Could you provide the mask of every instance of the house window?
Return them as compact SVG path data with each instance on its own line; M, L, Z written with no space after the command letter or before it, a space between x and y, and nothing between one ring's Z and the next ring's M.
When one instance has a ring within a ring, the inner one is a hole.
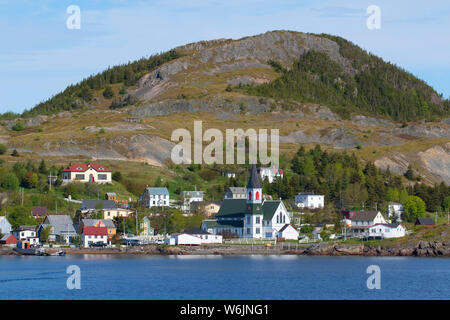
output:
M260 234L260 228L256 228L256 234Z
M259 197L260 195L258 190L256 193L256 200L259 200Z
M250 216L247 216L247 224L250 224Z
M248 200L251 200L252 194L250 191L248 194Z
M247 228L247 234L251 234L250 228Z
M75 177L75 179L80 180L84 180L85 179L85 175L83 174L76 174Z
M107 175L105 174L98 174L98 180L107 180Z
M260 224L260 217L256 217L256 224Z

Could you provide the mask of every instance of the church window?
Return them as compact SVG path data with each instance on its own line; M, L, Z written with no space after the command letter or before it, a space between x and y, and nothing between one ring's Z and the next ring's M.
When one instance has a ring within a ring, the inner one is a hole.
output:
M251 200L252 194L250 191L248 194L248 200Z
M256 200L259 200L260 195L258 190L256 193Z

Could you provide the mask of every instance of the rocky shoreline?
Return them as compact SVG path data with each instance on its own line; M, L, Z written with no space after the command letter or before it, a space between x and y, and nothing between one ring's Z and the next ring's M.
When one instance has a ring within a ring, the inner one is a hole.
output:
M416 243L403 246L373 246L365 244L320 243L308 245L292 244L279 244L275 246L268 247L261 245L230 245L186 246L182 247L176 246L162 246L152 245L124 248L113 248L99 249L97 248L63 249L68 255L85 254L101 255L116 254L159 255L222 255L226 256L239 255L305 255L344 256L400 256L423 257L450 257L450 243L435 241L420 241ZM0 248L0 255L18 255L10 248Z

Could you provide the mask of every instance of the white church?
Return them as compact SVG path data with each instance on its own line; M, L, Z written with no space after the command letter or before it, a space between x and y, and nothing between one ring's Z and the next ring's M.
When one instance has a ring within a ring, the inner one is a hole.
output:
M265 200L263 196L261 183L257 172L256 165L253 165L249 181L246 190L247 199L224 199L224 200L215 220L204 220L202 224L202 229L212 234L220 234L225 231L233 233L242 238L253 238L274 239L279 237L283 237L287 240L296 240L298 237L298 232L290 224L290 218L285 206L281 200Z

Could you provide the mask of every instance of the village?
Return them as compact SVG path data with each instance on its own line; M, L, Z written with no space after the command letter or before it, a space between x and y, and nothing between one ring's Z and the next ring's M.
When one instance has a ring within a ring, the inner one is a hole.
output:
M21 225L13 228L7 216L0 216L0 246L13 248L17 254L37 254L45 252L45 248L94 248L98 250L116 247L153 245L174 246L200 246L245 243L267 245L283 242L294 243L315 243L325 241L334 241L388 239L406 237L410 233L402 222L403 206L399 203L390 202L386 212L375 210L340 210L341 219L317 224L305 222L312 220L306 218L325 209L325 196L311 192L300 192L291 200L272 199L272 197L263 193L262 181L273 183L279 179L283 179L284 171L276 168L258 168L252 165L247 186L229 187L221 201L205 201L203 190L184 190L180 192L180 199L172 199L168 188L147 186L138 200L139 206L152 210L147 215L139 216L137 206L130 201L120 200L115 192L107 192L101 200L72 200L69 195L67 201L77 202L80 206L75 215L60 213L56 214L48 213L46 207L38 206L32 209L30 216L41 223L34 225ZM112 183L112 171L102 164L94 163L77 163L69 166L61 172L64 185L74 181L104 185ZM179 210L185 218L199 213L203 220L198 225L170 234L163 229L157 229L152 226L152 220L165 214L167 209ZM414 225L433 226L436 222L429 218L418 218ZM130 219L134 219L134 233L127 231ZM226 178L234 178L235 173L229 172ZM286 209L295 207L295 211ZM61 256L65 251L58 251Z

